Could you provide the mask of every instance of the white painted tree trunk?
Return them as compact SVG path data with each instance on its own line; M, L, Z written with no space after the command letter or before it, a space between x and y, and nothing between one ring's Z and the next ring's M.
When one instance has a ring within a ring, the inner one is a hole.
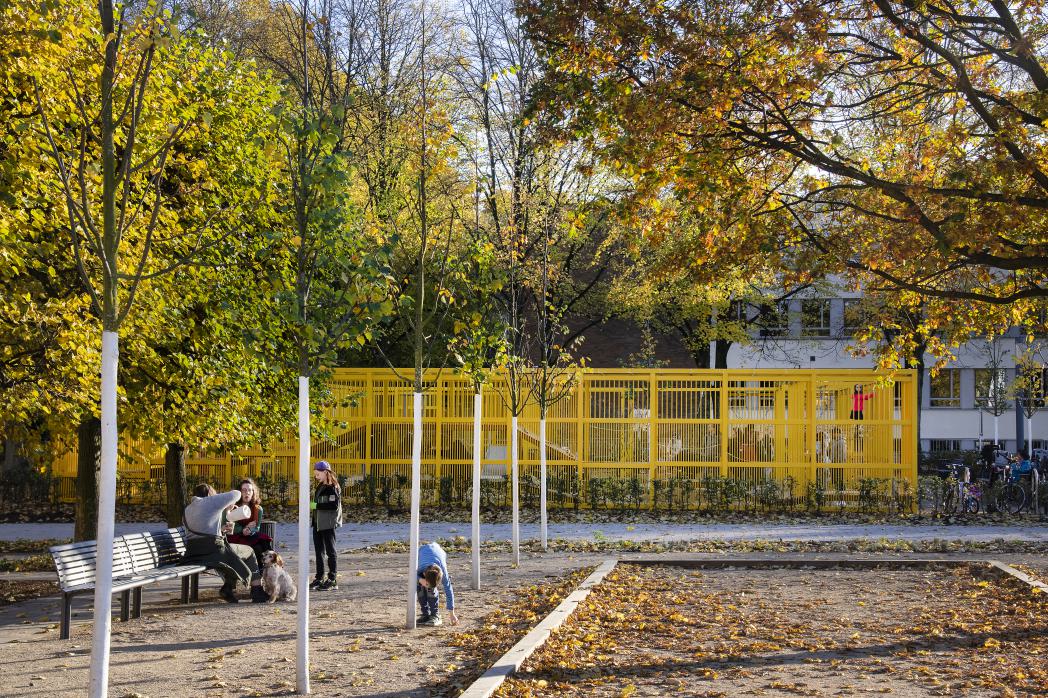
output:
M419 534L421 462L421 453L423 430L423 393L415 392L413 396L412 468L411 491L411 504L408 567L408 593L406 623L407 629L414 629L416 625L416 600Z
M546 445L547 441L546 420L544 417L540 421L540 442L539 446L540 450L540 533L541 545L544 552L548 549L547 508L547 460Z
M299 477L298 500L298 602L297 617L298 621L297 636L297 690L299 694L310 694L309 659L309 611L310 515L311 487L313 482L310 459L311 451L309 397L309 377L299 376Z
M1032 416L1027 418L1027 442L1028 446L1027 451L1027 455L1032 458L1033 450L1034 437L1032 427Z
M519 468L518 445L518 418L515 414L511 420L511 466L512 512L512 559L514 565L519 565L520 555L519 546L520 542L519 525Z
M471 545L472 571L472 589L480 590L480 493L482 462L482 430L483 402L482 389L478 389L474 396L473 450L472 497L472 514Z
M97 526L96 533L97 549L90 676L90 697L104 698L108 695L114 527L118 437L117 416L117 380L119 345L118 333L103 331L102 339L101 394L101 450Z
M999 415L994 415L994 439L995 447L999 447Z

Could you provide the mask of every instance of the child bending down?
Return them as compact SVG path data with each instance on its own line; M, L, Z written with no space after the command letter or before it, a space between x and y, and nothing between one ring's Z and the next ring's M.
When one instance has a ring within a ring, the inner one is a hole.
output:
M442 585L446 596L446 606L452 626L459 623L454 607L454 594L452 582L447 570L446 554L440 545L435 542L420 546L418 557L417 597L420 605L422 614L418 624L422 626L438 626L443 624L439 614L439 586Z

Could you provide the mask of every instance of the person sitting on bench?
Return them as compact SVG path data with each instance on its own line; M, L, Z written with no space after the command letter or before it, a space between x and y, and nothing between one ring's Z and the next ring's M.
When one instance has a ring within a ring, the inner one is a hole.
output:
M194 495L184 511L184 521L187 534L183 564L199 564L215 571L223 578L224 583L219 592L220 597L231 603L239 602L234 590L238 582L250 582L252 602L260 603L268 600L268 596L261 587L261 577L254 552L250 546L228 543L223 534L226 527L223 515L235 507L241 496L239 489L218 495L209 484L201 483L194 490Z

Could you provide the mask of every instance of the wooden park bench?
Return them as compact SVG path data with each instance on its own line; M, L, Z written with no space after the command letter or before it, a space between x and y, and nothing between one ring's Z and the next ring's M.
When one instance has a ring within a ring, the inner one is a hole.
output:
M185 551L185 531L179 527L165 530L132 534L115 538L113 548L113 593L121 593L121 621L141 617L141 588L148 584L178 578L182 579L182 604L198 600L199 574L207 569L199 565L178 565ZM50 548L63 594L62 614L60 632L61 639L69 639L72 597L76 595L94 592L95 584L97 552L96 540L55 546Z

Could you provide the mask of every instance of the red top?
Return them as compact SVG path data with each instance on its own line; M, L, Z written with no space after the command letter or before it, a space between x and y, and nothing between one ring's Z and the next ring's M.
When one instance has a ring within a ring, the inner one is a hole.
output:
M875 397L872 393L868 394L862 393L853 393L853 405L852 409L855 411L863 411L865 402Z

